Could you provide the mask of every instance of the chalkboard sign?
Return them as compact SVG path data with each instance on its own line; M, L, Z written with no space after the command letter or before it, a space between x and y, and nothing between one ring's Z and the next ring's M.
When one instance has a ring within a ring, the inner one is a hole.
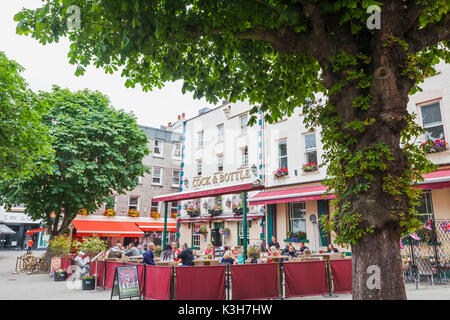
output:
M128 298L137 297L141 298L139 280L137 266L118 266L115 270L115 274L114 279L113 286L111 294L111 298L118 295L120 299L124 299Z

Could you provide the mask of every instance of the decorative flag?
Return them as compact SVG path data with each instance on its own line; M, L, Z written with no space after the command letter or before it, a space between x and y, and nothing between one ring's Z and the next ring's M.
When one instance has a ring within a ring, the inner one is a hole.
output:
M413 233L409 233L409 236L413 239L418 241L422 240L420 238L416 233L412 232Z
M446 223L448 222L444 222L441 224L441 228L446 232L450 232L450 224Z
M431 223L431 219L429 219L428 221L427 219L426 225L425 223L422 227L423 229L432 230Z
M402 240L400 240L400 248L401 250L404 249L404 245Z

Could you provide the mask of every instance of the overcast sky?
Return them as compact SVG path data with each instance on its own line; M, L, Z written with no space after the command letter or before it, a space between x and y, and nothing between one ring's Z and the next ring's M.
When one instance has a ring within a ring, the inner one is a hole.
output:
M182 82L168 83L161 90L155 89L151 92L144 93L137 85L134 89L124 87L125 79L120 77L120 73L111 74L105 74L103 70L89 67L84 76L77 77L74 75L75 67L68 62L69 42L63 39L58 43L48 44L44 46L29 36L20 36L15 33L16 23L13 19L14 14L24 7L29 8L34 8L42 6L41 0L2 0L0 6L0 51L4 51L9 58L15 60L24 67L25 71L22 75L34 91L41 90L49 91L53 83L73 91L87 88L91 90L97 90L108 96L114 107L128 111L133 111L139 124L155 127L176 121L178 115L185 111L187 118L195 116L202 107L213 107L204 100L197 100L193 98L191 93L182 94L181 90Z

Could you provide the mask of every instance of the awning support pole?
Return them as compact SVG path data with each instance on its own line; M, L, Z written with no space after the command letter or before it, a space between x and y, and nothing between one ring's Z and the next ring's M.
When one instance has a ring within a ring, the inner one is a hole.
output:
M164 203L164 222L163 237L162 246L162 250L164 250L166 244L167 230L167 221L168 207L168 203L166 200Z
M243 193L243 247L244 263L244 265L247 258L247 193L245 190Z

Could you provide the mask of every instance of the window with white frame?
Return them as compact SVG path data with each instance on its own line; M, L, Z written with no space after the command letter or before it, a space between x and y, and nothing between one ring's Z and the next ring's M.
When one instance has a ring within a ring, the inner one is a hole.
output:
M220 143L224 142L224 125L222 124L217 126L218 134L218 143Z
M202 162L201 160L197 160L197 175L200 176L202 175Z
M424 223L433 218L433 210L431 192L430 190L424 190L422 196L420 200L420 204L415 208L419 214L415 217Z
M129 210L133 210L131 209L138 210L139 208L139 197L137 196L130 196L129 199L129 204L128 206Z
M294 203L289 203L289 221L290 231L294 233L302 232L306 233L306 213L305 202L292 202Z
M153 152L154 152L154 155L161 156L162 158L163 154L163 140L155 139L155 144Z
M162 183L162 168L160 167L154 167L153 170L153 176L152 180L153 184L161 185Z
M176 215L178 212L178 202L176 201L175 201L171 202L171 204L170 211L171 215L175 213Z
M248 116L246 115L244 115L239 117L240 121L240 126L241 134L246 134L247 132Z
M203 148L204 140L204 132L203 130L199 132L198 133L198 146L199 148Z
M192 237L192 248L200 248L200 234L193 234Z
M141 184L142 184L143 180L143 176L139 176L138 179L138 183Z
M421 106L421 110L423 126L425 130L425 140L445 139L444 128L441 113L440 106L440 102L438 101L433 103Z
M278 168L287 168L288 163L287 150L287 140L281 140L279 141L278 142Z
M223 172L224 167L223 162L224 162L224 158L223 154L219 154L218 156L217 154L217 168L218 172Z
M173 170L172 173L172 184L173 186L177 186L178 187L180 183L180 170Z
M159 212L159 202L156 202L152 201L151 204L151 212L153 212L154 211Z
M317 164L317 155L316 138L315 133L304 134L305 148L305 162L306 164L311 163L313 162Z
M181 145L180 143L176 143L174 144L173 153L173 158L176 159L180 159L181 157Z
M247 166L248 164L248 148L246 145L245 147L241 149L241 165L243 166Z

